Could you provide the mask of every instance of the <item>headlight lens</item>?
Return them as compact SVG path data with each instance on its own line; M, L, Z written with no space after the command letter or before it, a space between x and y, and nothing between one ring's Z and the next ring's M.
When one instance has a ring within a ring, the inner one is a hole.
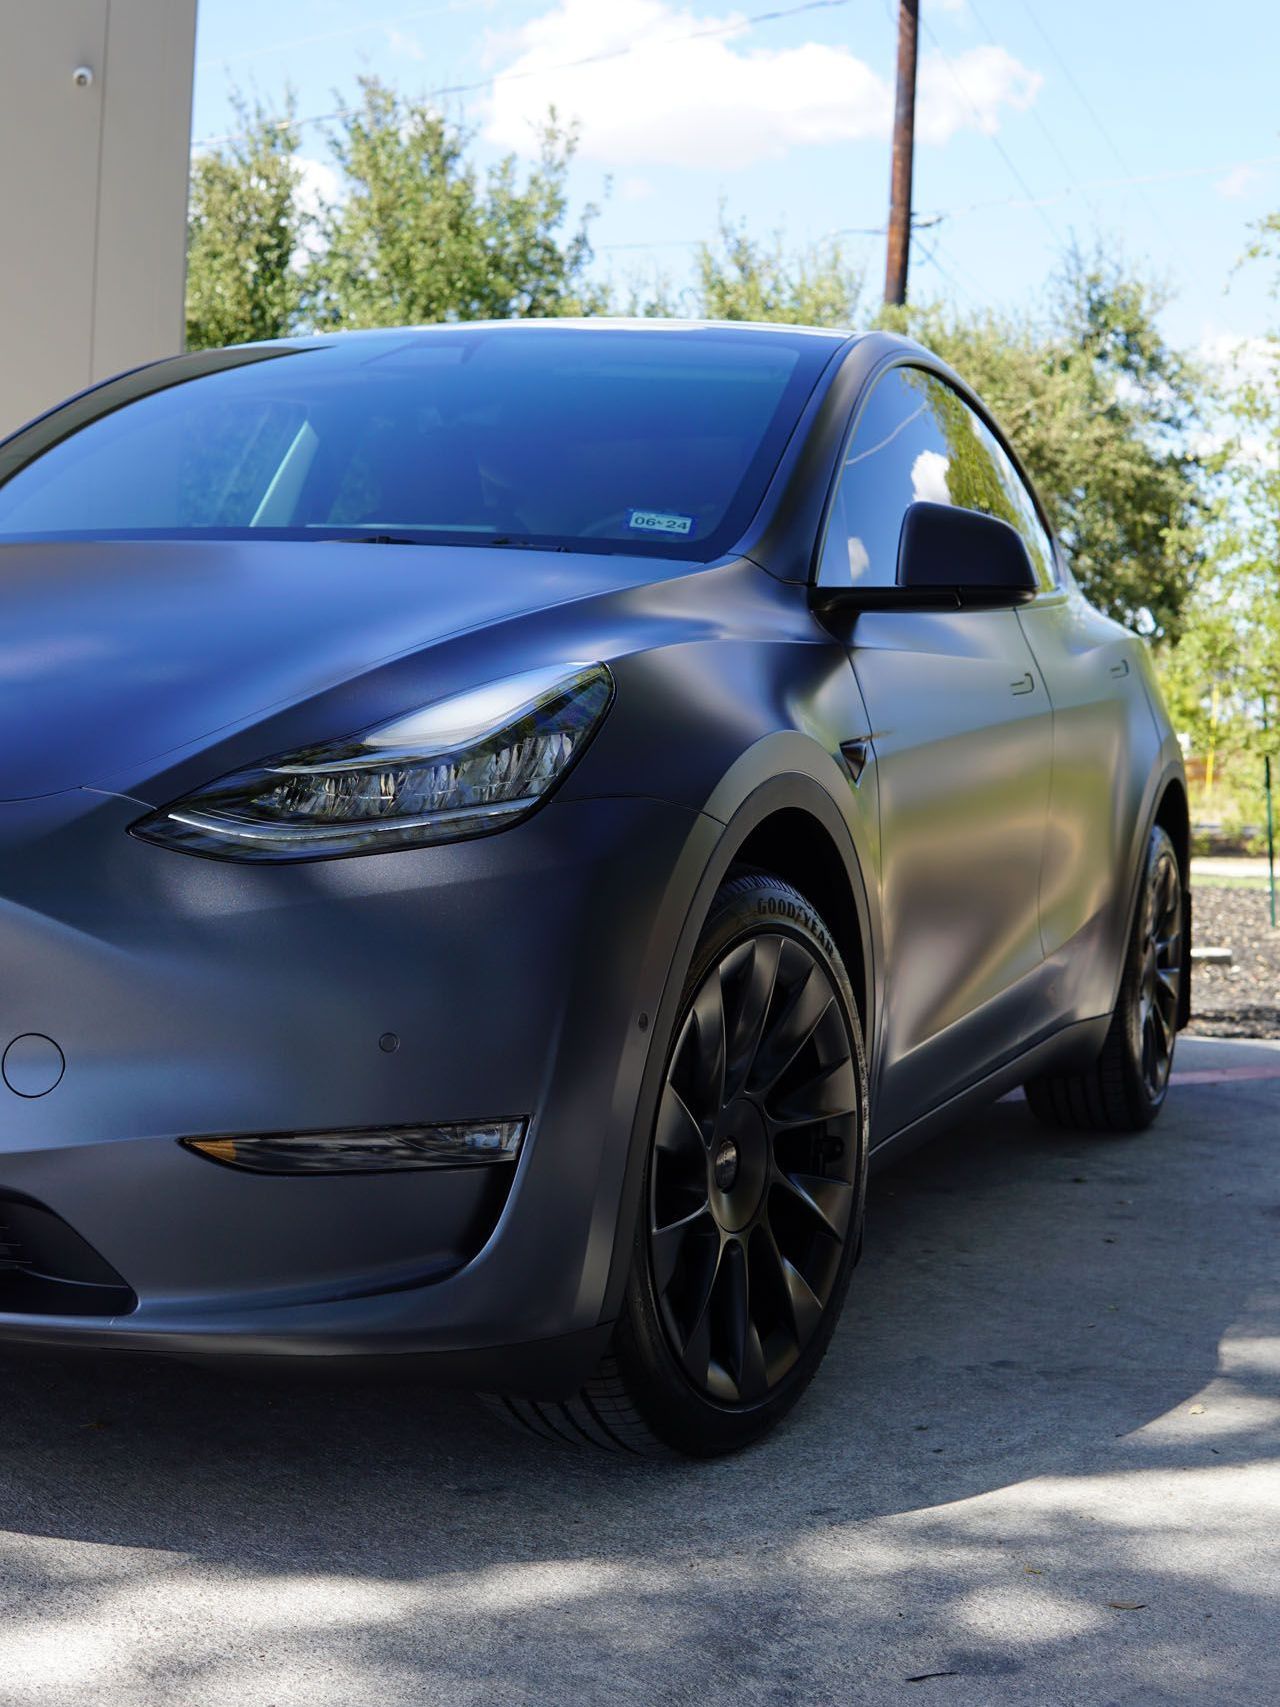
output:
M603 664L578 664L522 673L447 699L346 740L279 756L255 768L228 775L132 825L134 835L182 851L238 860L271 861L323 858L456 840L500 828L531 812L575 761L607 709L613 694L612 676Z

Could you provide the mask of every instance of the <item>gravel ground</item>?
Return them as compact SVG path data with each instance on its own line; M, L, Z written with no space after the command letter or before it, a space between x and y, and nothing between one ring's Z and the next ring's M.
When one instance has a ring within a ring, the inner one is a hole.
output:
M1194 940L1197 946L1230 947L1234 955L1230 967L1195 965L1192 982L1192 1029L1202 1035L1235 1038L1280 1038L1280 931L1270 929L1268 896L1265 888L1206 885L1194 888Z

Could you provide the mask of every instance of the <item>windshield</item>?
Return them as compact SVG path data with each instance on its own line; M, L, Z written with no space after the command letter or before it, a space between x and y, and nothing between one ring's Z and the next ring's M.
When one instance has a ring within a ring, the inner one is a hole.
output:
M303 537L516 544L585 550L626 550L706 560L728 549L746 528L813 385L840 341L837 337L718 328L631 329L530 325L517 328L447 328L189 356L113 381L37 422L0 447L0 538Z

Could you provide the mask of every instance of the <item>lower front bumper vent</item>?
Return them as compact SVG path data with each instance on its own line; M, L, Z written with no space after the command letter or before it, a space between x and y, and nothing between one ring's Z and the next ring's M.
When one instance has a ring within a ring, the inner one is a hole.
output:
M130 1313L137 1305L136 1295L119 1274L68 1224L42 1205L28 1199L0 1194L0 1314L108 1316Z

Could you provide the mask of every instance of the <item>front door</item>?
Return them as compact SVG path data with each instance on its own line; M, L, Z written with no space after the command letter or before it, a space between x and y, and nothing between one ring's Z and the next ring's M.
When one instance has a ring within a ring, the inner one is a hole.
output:
M851 660L872 725L881 832L880 894L884 973L878 1031L875 1139L888 1137L1011 1057L1052 1025L1038 988L1044 959L1039 926L1039 893L1052 765L1052 712L1043 679L1014 610L905 610L860 612L848 636ZM912 501L955 502L1010 519L984 424L940 378L901 366L880 377L864 406L849 445L824 548L820 578L825 585L893 585L902 517Z

